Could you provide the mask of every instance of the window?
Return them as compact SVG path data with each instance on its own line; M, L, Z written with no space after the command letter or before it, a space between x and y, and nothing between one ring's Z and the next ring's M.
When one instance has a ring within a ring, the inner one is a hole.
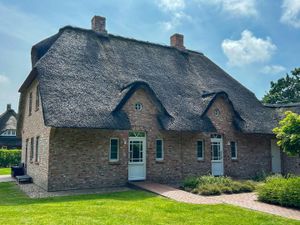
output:
M220 114L220 110L219 109L215 109L214 112L216 117L218 117Z
M33 161L34 153L34 138L31 138L31 142L30 153L30 161Z
M39 110L39 98L40 100L39 93L39 84L36 88L36 111Z
M36 142L35 157L35 161L38 162L39 162L39 141L40 137L38 137L40 136L36 137Z
M230 142L231 150L231 158L233 159L237 159L237 143L233 141Z
M156 160L163 160L164 156L163 145L163 140L159 139L157 140L156 141Z
M29 117L32 113L32 92L30 92L29 97Z
M28 157L28 149L29 139L26 139L25 153L25 165L27 163Z
M222 160L221 144L220 142L211 142L211 149L212 157L212 161L218 161Z
M113 139L110 139L110 145L109 160L112 161L118 161L119 159L119 139L115 138L111 138Z
M197 142L197 157L199 160L203 160L204 158L204 141L200 140L198 141Z
M2 133L1 134L0 136L16 136L16 130L12 129L9 129L4 132Z
M142 103L138 102L136 103L135 104L135 108L137 111L141 111L143 107Z

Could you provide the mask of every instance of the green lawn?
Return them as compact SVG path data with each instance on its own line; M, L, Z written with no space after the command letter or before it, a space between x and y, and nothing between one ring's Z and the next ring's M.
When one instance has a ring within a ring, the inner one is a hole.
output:
M0 175L10 175L11 173L11 169L9 168L0 168Z
M139 191L131 191L116 193L97 195L87 195L51 198L45 199L30 199L20 192L15 184L11 183L0 183L0 224L36 224L40 225L45 224L73 224L140 224L138 225L149 224L153 225L162 224L214 224L218 225L223 224L237 225L250 224L268 224L273 225L282 224L286 225L291 224L300 224L300 222L291 220L227 205L195 205L175 202L155 195L147 192Z

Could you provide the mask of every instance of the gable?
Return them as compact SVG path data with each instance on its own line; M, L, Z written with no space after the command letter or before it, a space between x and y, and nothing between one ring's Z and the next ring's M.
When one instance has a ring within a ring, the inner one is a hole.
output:
M207 108L203 114L203 116L207 116L211 121L214 126L218 132L222 133L226 133L230 132L234 130L240 130L239 124L238 122L242 123L243 121L241 117L239 115L235 110L232 103L226 94L227 93L219 93L214 96L208 105Z

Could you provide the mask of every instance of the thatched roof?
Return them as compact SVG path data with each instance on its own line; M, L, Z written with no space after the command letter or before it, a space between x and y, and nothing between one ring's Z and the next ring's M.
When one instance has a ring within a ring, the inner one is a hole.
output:
M39 43L32 48L32 56L33 70L20 88L20 92L24 91L35 77L39 81L45 125L55 127L93 128L112 129L130 129L130 122L120 106L132 92L139 87L146 89L153 97L162 110L158 116L158 120L164 130L207 131L216 131L211 122L203 113L215 98L215 94L205 95L209 93L225 93L238 118L237 125L239 130L249 133L270 133L274 125L274 118L277 112L272 108L266 107L256 98L254 94L234 79L201 53L188 50L182 52L176 48L122 37L110 34L102 34L89 30L67 26L63 28L55 35Z
M7 110L0 115L0 134L6 131L7 130L11 129L16 130L17 124L17 115L15 111L9 107L11 106L9 105L8 104Z

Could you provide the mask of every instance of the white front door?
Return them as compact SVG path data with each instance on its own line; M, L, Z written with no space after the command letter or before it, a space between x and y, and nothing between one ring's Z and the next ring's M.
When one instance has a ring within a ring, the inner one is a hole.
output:
M212 175L215 176L220 176L224 175L223 155L223 147L222 138L211 138L211 154L212 158L211 159L212 170Z
M271 140L271 148L272 164L272 172L275 173L281 173L281 156L280 149L276 142L276 140Z
M129 141L128 146L129 150L128 155L129 153L128 170L128 180L132 181L137 180L145 180L146 178L146 138L144 137L129 137Z

